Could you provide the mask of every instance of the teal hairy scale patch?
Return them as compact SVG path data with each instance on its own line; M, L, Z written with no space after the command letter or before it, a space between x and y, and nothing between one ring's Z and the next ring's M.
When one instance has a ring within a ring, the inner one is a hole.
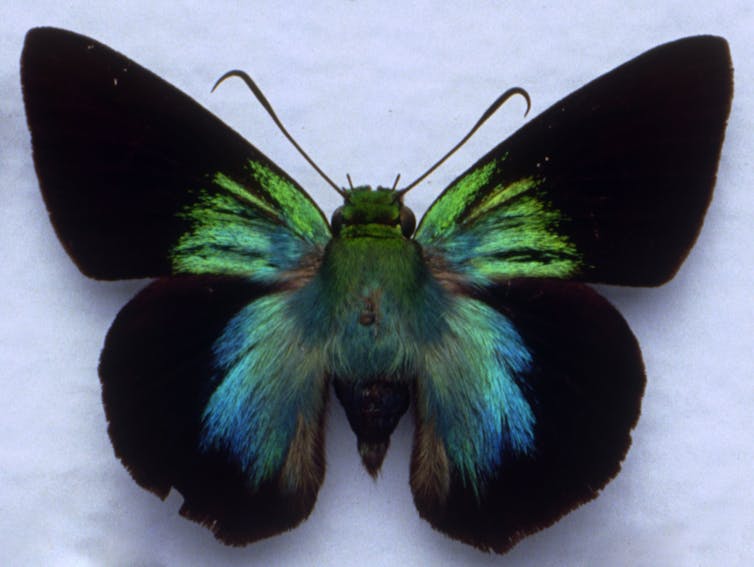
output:
M499 466L506 453L530 454L534 447L535 416L518 383L519 378L531 368L531 354L511 322L501 314L485 304L471 298L456 298L443 319L445 327L441 341L423 345L425 377L419 384L419 411L424 422L432 422L444 443L450 461L454 464L465 483L471 486L478 497L483 492L485 482Z
M324 247L330 237L329 227L317 207L290 182L261 164L250 160L248 167L258 187L248 188L222 173L214 174L212 191L200 190L196 200L179 213L180 218L188 220L191 226L173 248L170 255L174 273L193 274L217 274L241 276L264 283L272 283L284 272L299 267L303 259Z
M390 239L349 238L333 240L326 252L318 275L290 298L305 336L323 344L327 372L356 381L383 378L402 380L418 380L422 418L435 423L450 458L464 480L480 492L506 452L527 454L534 449L534 414L517 381L530 367L531 355L510 321L498 312L480 301L449 294L430 274L422 261L420 251L411 241L402 238ZM374 301L378 313L374 325L360 325L358 316L366 297Z
M218 375L222 380L204 412L203 447L229 450L239 461L254 484L264 480L283 463L300 415L311 421L318 415L318 387L326 375L336 375L355 381L378 379L419 380L420 408L423 419L434 422L448 454L464 481L480 493L505 452L528 453L533 447L534 415L517 381L531 363L530 353L508 319L482 302L448 294L427 271L417 245L408 239L334 238L327 249L318 273L302 288L257 299L231 321L214 347ZM359 316L367 299L375 307L376 319L373 325L360 325Z
M273 476L283 465L300 417L311 427L318 418L322 403L321 388L325 377L322 351L308 342L290 309L290 291L263 297L248 305L229 322L213 348L216 369L215 380L220 383L204 409L201 450L225 450L237 460L254 486Z
M565 218L563 213L552 205L538 189L544 180L533 177L522 178L505 186L494 186L494 175L504 158L492 161L474 170L455 183L428 212L417 231L416 238L427 250L430 255L437 252L452 270L467 276L468 280L477 285L488 285L496 281L517 277L547 277L566 278L575 274L583 266L582 255L568 236L560 227Z
M441 312L432 302L440 301L437 295L442 292L437 283L432 280L422 260L419 248L414 242L401 237L391 238L335 238L328 247L318 275L295 296L300 303L300 324L313 336L326 334L323 338L329 364L328 370L334 374L356 380L397 377L408 380L417 373L418 350L423 339L435 335ZM368 303L375 311L375 322L367 326L360 324L359 317Z

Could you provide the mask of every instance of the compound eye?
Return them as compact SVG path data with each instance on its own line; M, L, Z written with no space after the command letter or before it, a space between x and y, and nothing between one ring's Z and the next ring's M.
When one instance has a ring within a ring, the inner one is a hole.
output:
M413 213L408 207L402 206L400 210L400 223L402 234L408 239L413 233L415 229L416 225L416 221L415 217Z
M331 219L331 223L332 231L335 236L338 236L344 223L342 211L343 207L341 206L336 209L333 213Z

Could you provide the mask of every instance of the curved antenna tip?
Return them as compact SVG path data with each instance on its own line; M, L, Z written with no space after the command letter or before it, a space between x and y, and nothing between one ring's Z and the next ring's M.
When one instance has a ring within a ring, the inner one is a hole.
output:
M212 87L210 92L213 93L217 89L219 85L232 75L232 74L236 72L236 70L232 70L225 73L219 78L216 81Z
M222 75L216 82L212 89L211 93L224 81L231 77L237 77L244 81L244 82L254 95L280 130L289 141L322 178L338 193L345 198L346 193L331 180L317 165L301 147L289 133L277 116L273 108L260 89L253 80L246 72L239 70L231 70Z
M525 100L528 106L523 117L527 116L531 107L531 101L527 91L520 87L513 87L502 93L490 106L471 129L455 146L433 165L423 174L399 192L402 195L417 185L433 172L464 144L505 102L515 95L521 95Z

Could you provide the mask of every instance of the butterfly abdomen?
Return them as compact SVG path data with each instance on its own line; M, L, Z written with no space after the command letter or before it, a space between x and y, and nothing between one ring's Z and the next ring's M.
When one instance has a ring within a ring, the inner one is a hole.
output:
M366 468L371 475L375 476L380 468L389 444L390 436L409 406L410 396L410 387L406 381L376 380L368 382L357 382L335 378L333 382L336 394L344 408L350 425L357 436L359 453Z

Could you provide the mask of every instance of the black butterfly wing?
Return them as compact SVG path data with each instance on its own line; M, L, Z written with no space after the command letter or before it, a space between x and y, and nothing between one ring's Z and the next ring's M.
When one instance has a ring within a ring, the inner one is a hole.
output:
M270 303L284 305L284 297L239 278L194 277L159 280L147 287L122 309L109 331L100 362L104 403L114 450L138 483L164 499L173 487L185 498L180 513L211 528L217 537L230 544L244 544L294 527L311 513L325 470L323 432L328 390L324 372L312 364L309 376L300 370L308 363L295 330L279 326L286 320L273 312L279 324L269 324ZM277 360L274 374L265 373L256 361L261 358ZM224 349L234 352L230 363L217 352ZM280 360L283 352L288 352L287 365Z
M415 237L443 269L460 275L477 286L516 277L550 277L626 285L658 285L673 277L696 238L711 197L732 94L732 68L727 43L720 37L701 36L686 38L657 47L598 78L549 108L483 157L438 197L419 225Z
M453 359L468 357L465 367L494 366L494 374L485 385L471 371L450 382L441 370L416 384L416 428L411 470L411 485L417 510L437 529L482 549L505 552L522 538L551 524L574 508L594 497L617 472L631 442L630 432L638 419L645 378L639 345L621 315L604 298L584 284L541 279L515 279L477 294L472 300L489 311L484 320L494 317L508 324L508 336L495 346L493 356L484 351L454 353ZM462 321L455 325L458 336L471 337L484 332L478 321ZM457 382L457 390L448 403L434 404L438 390L452 389ZM453 368L454 359L438 367ZM441 350L454 352L448 344Z
M122 309L108 333L99 368L111 439L116 453L138 483L164 498L172 487L184 496L183 514L210 527L222 540L239 545L294 527L310 513L324 474L323 429L328 386L318 347L305 339L289 305L290 293L312 276L331 233L324 216L302 189L252 146L195 102L142 67L92 39L62 30L42 28L29 31L22 56L22 83L36 167L51 220L68 253L87 276L108 279L167 275L146 288Z
M453 298L444 319L451 332L428 354L426 367L416 386L417 430L412 461L412 488L419 513L438 529L482 548L504 552L524 536L550 524L580 504L593 498L618 471L630 443L630 433L638 417L645 378L638 343L620 314L600 295L574 280L630 285L658 285L673 277L698 234L712 191L732 93L732 70L727 44L722 38L704 36L684 39L655 48L583 87L540 115L480 160L441 194L422 220L414 238L421 244L432 273Z
M285 272L295 271L318 254L330 237L328 222L309 196L278 167L222 122L183 93L128 58L87 37L54 28L37 28L28 32L21 60L21 78L36 168L51 221L67 251L85 274L102 280L185 274L233 274L268 282L286 278Z

